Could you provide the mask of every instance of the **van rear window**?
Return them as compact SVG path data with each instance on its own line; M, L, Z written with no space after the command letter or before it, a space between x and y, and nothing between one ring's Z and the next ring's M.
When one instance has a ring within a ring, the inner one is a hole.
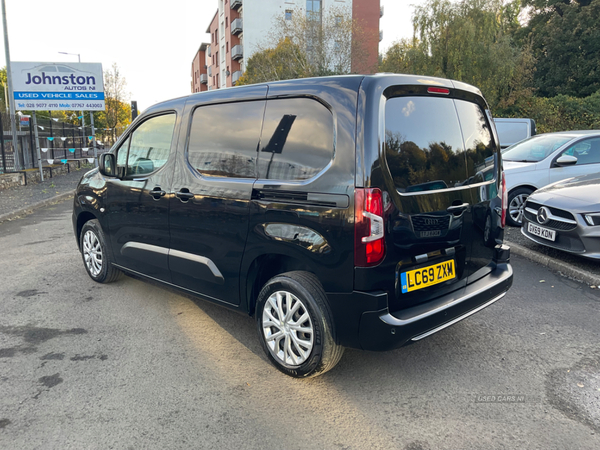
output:
M495 173L493 153L497 150L485 113L478 105L467 101L449 98L417 97L395 97L386 101L385 116L386 135L385 150L387 163L395 184L399 192L413 192L428 191L458 187L491 179L486 174Z

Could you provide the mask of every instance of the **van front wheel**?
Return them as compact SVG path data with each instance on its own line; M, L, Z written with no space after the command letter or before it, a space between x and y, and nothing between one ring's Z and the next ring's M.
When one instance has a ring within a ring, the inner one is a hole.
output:
M278 275L267 282L258 296L256 315L259 338L269 360L281 371L290 376L300 378L317 376L333 368L339 362L345 348L336 344L333 337L330 317L325 293L317 278L312 273L297 271Z

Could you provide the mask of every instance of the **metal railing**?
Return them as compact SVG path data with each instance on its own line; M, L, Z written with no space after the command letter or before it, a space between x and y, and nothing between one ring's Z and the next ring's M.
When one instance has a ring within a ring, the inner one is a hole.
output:
M231 58L235 60L243 58L243 46L240 44L238 44L233 47L231 51Z
M242 18L236 18L231 24L231 33L234 34L234 35L243 31L243 22Z
M89 158L94 158L91 126L82 127L75 124L64 122L59 119L37 115L38 141L40 149L40 154L43 166L63 163L69 160ZM17 126L17 136L19 152L19 161L15 164L15 151L12 139L9 116L5 114L0 114L0 142L0 173L9 173L25 169L33 169L38 167L37 152L33 122L30 118L28 126ZM101 153L110 149L97 143L97 152Z
M233 72L232 77L232 84L235 85L236 85L237 81L241 78L242 74L242 72L238 70L238 71Z

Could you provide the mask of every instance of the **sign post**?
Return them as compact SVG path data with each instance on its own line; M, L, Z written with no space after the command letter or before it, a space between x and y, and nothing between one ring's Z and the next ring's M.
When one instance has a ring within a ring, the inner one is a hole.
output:
M95 167L98 167L98 165L96 137L94 122L93 112L90 112L91 129L92 133L92 137L94 153L94 159Z
M33 124L35 136L35 139L36 153L38 161L38 165L40 172L41 181L44 181L44 177L43 172L41 156L39 144L39 140L37 122L36 112L34 110L33 115Z

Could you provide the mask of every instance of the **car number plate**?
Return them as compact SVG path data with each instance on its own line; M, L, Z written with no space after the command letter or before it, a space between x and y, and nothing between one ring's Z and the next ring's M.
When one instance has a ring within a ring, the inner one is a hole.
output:
M427 231L421 231L420 233L420 237L422 238L433 237L437 237L441 236L441 230L429 230Z
M406 293L412 291L420 289L446 281L455 278L455 269L454 260L451 260L414 270L401 273L402 293Z
M556 231L541 227L530 222L528 222L528 229L527 227L528 232L534 235L550 241L555 241L556 237Z

